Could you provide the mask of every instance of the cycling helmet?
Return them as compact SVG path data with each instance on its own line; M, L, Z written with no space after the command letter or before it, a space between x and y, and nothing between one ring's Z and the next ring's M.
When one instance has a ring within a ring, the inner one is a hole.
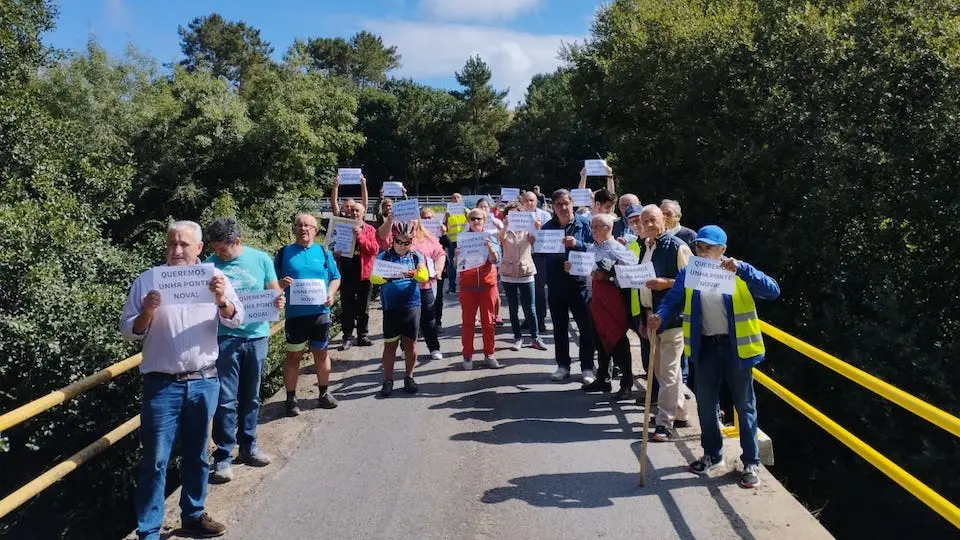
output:
M415 234L416 230L413 221L405 221L403 222L395 222L392 227L392 234L396 236L400 236L406 238L412 238Z

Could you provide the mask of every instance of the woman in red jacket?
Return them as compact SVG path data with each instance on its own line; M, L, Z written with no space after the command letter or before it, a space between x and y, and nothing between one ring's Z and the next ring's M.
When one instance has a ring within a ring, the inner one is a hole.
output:
M495 236L485 231L487 213L476 207L468 213L468 231L458 234L458 245L455 256L460 285L459 297L462 311L461 333L463 353L463 370L469 370L473 368L472 358L474 351L474 326L479 308L485 361L488 367L495 369L501 367L494 356L495 346L494 312L497 296L497 264L500 258L499 246ZM479 242L483 247L481 255L475 253L466 246Z

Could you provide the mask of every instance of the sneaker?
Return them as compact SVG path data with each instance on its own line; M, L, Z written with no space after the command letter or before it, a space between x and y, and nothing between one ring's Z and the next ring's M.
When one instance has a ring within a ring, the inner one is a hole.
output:
M708 473L708 472L717 468L725 466L725 462L722 456L718 458L713 458L705 455L690 465L690 470L697 474L704 475Z
M392 393L394 384L393 380L387 380L383 382L381 389L378 394L382 398L389 397Z
M671 436L670 430L669 430L664 426L657 425L654 432L650 439L651 441L658 442L666 442L670 440Z
M198 519L182 519L181 527L181 531L188 533L197 537L206 538L218 537L224 535L226 528L224 525L214 520L205 511Z
M214 484L222 484L230 482L233 478L231 463L225 461L214 463L209 474L209 483Z
M511 350L516 351L520 351L522 348L523 344L523 340L522 339L520 340L516 340L511 347Z
M612 366L612 373L611 378L614 379L619 379L622 375L620 368L616 366Z
M353 345L352 340L351 338L347 337L345 337L342 341L340 348L341 351L345 351L349 350L352 346Z
M464 371L469 371L473 369L473 363L472 359L466 358L464 358L462 362L462 367Z
M431 359L434 360L442 360L443 356L442 352L438 350L435 350L430 352Z
M556 381L561 381L570 377L570 372L569 368L560 367L551 375L551 380Z
M584 385L589 385L597 380L592 370L588 369L582 371L582 380Z
M739 486L746 489L754 488L755 486L759 485L761 481L759 475L759 466L754 464L745 466L742 474L738 482Z
M368 337L364 336L357 338L356 343L359 346L365 346L363 347L371 346L374 344L373 343Z
M503 317L497 316L494 320L495 326L499 327L503 327L504 326L504 322L502 318Z
M325 409L333 409L338 406L338 402L332 395L328 390L319 396L318 401L318 407Z
M255 467L264 467L268 465L272 462L272 458L267 454L256 448L250 454L242 453L239 456L239 461L247 465Z
M300 415L301 411L299 407L298 402L295 398L286 400L286 416L291 417L295 417Z
M495 357L491 356L485 356L484 360L487 367L491 369L499 369L501 366Z
M546 351L547 347L544 341L540 338L538 338L531 343L531 347L534 349L542 351Z
M419 386L416 382L413 377L404 377L404 389L407 393L414 394L418 392Z
M602 381L598 379L593 382L582 386L582 390L586 392L610 392L612 389L612 384L608 381Z

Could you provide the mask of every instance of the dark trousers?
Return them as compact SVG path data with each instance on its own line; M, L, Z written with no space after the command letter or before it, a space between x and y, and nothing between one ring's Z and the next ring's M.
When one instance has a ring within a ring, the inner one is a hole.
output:
M632 358L630 347L629 340L626 334L615 344L611 351L606 351L599 335L595 333L595 338L598 357L597 361L598 365L598 370L596 374L598 380L608 382L612 380L611 368L611 359L621 372L621 387L632 388L633 384L633 377L631 364Z
M437 303L434 297L434 293L432 289L421 289L420 326L420 332L430 352L435 351L440 349L436 320L436 316L434 310ZM438 284L438 290L440 285Z
M545 328L545 324L547 312L547 294L546 275L545 264L540 263L537 256L534 256L534 260L537 271L534 282L535 306L538 324L541 329Z
M341 279L340 291L342 306L342 327L344 339L351 337L355 328L359 337L366 337L368 333L368 324L369 318L368 311L370 299L371 284L370 280L360 280L358 276L351 276L345 273Z
M435 319L435 327L438 329L442 329L442 316L444 304L444 289L445 279L437 279L436 296L434 302L434 307L433 311Z
M549 295L548 303L553 326L555 357L558 366L569 369L572 362L569 349L569 315L572 314L577 325L579 336L579 356L581 364L581 370L592 370L594 366L594 347L593 331L587 306L587 290L584 285L582 288L568 287L562 290L557 287L551 287L552 294Z

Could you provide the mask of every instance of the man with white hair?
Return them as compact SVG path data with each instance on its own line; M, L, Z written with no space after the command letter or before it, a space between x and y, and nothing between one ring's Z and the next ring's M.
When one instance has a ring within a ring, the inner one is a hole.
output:
M684 241L692 250L697 233L691 229L685 227L680 224L682 213L681 207L678 201L670 199L664 199L661 203L660 208L664 216L666 229L666 233L677 237Z
M626 218L626 210L631 206L641 204L637 195L629 193L619 197L618 202L618 207L620 215L620 219L615 222L613 230L613 237L625 245L634 239Z
M157 267L140 274L132 284L121 316L120 331L128 340L143 340L141 371L143 380L140 436L143 448L135 501L139 538L157 539L163 522L166 472L174 440L180 440L182 494L180 498L182 529L191 534L206 537L219 536L225 533L225 526L213 520L204 510L209 471L208 452L209 426L218 403L219 383L217 370L218 348L218 322L229 328L237 328L243 319L244 309L229 281L220 270L212 269L213 277L207 286L212 293L212 300L195 303L177 303L171 299L164 300L154 284L163 279L178 280L187 287L190 276L207 275L207 270L198 266L203 245L201 227L193 221L175 221L168 226L166 242L166 267Z

